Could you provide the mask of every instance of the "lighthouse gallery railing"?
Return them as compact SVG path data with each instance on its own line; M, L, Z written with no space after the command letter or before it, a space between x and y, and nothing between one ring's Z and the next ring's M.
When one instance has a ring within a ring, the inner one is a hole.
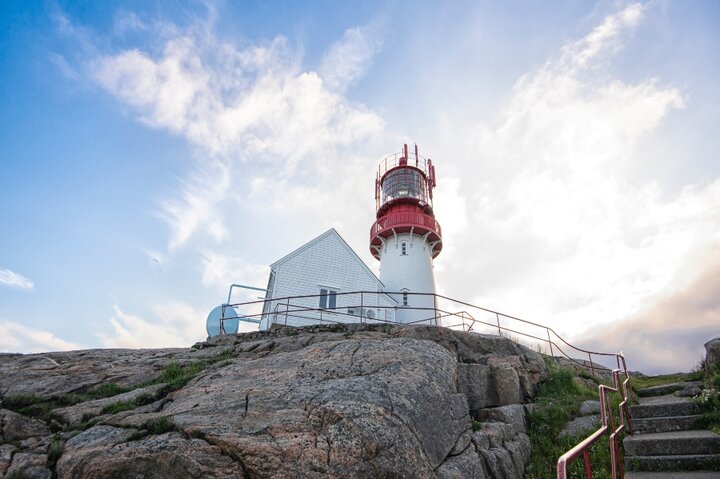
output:
M576 366L590 370L594 376L601 371L611 374L612 386L602 384L598 387L601 409L601 427L558 459L556 474L558 479L566 479L568 475L568 466L578 458L583 457L586 479L592 479L592 467L590 459L590 448L604 436L609 435L612 478L623 478L622 458L620 451L620 433L625 430L632 435L632 425L628 409L630 377L623 353L611 353L591 351L570 344L550 327L441 295L427 293L358 291L354 292L337 292L337 304L335 308L320 308L320 295L308 295L274 298L223 305L238 310L242 318L264 321L267 327L274 324L294 327L312 324L366 323L371 324L428 324L466 331L480 332L509 336L517 341L520 337L534 341L537 346L545 347L551 356L564 358ZM393 304L392 297L399 298L404 294L411 295L434 296L435 308L420 308ZM401 323L395 320L396 310L426 311L426 317L407 323ZM619 411L613 411L609 393L620 394ZM261 313L245 312L259 307L263 309ZM573 357L579 354L587 355L587 361ZM607 368L600 363L609 360L613 363ZM619 419L616 426L615 412Z

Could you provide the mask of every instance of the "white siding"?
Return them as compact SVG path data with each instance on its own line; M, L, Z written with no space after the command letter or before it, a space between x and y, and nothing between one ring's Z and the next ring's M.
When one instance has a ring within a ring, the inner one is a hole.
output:
M382 284L341 238L335 230L330 230L319 237L274 264L272 270L275 275L272 291L268 291L268 297L279 298L313 295L309 298L296 298L289 301L283 300L268 301L260 329L267 329L273 320L285 325L287 310L287 324L297 326L320 323L319 298L320 288L338 291L336 310L322 310L322 320L333 322L360 322L359 312L361 300L364 311L371 307L375 318L383 319L387 316L394 319L394 302L383 294L345 295L341 294L360 291L382 292ZM356 316L348 315L351 308Z

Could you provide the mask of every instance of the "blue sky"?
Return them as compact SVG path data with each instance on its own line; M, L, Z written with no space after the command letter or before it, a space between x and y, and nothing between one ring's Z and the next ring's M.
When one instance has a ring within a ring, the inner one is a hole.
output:
M720 334L720 142L719 134L720 4L712 2L408 2L8 2L0 4L0 299L0 350L25 352L84 347L185 346L203 338L205 315L225 297L229 282L265 286L269 264L326 229L334 226L372 268L378 267L367 251L368 230L373 220L372 180L378 159L413 141L437 164L436 214L444 229L444 252L436 261L436 279L441 293L544 323L584 345L627 352L632 367L652 372L688 369L699 359L704 341Z

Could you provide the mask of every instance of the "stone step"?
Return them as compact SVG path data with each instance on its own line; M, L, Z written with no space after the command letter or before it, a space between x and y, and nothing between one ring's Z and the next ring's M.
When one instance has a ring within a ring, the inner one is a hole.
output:
M648 433L652 433L693 430L695 426L698 415L690 415L688 416L680 416L660 417L637 419L633 419L632 424L634 432L639 434Z
M637 395L641 397L649 397L667 395L683 389L685 387L685 383L672 383L670 384L666 384L644 388L637 391Z
M690 416L700 412L700 407L688 398L669 395L664 396L639 398L639 404L630 406L629 410L632 418L637 419L665 417Z
M686 471L682 472L628 472L624 475L625 479L716 479L720 478L720 473L713 471L697 471L693 472Z
M644 434L638 434L626 437L623 442L625 449L626 458L633 456L659 456L684 455L720 454L720 436L710 431L702 430L692 430L690 431L682 431Z
M720 454L710 454L708 455L699 454L695 455L653 456L625 456L624 468L627 473L626 478L634 477L638 478L653 477L665 477L663 476L654 476L634 475L640 474L639 470L645 473L674 472L675 476L667 476L673 478L686 478L695 477L688 474L706 473L697 477L709 477L720 478Z

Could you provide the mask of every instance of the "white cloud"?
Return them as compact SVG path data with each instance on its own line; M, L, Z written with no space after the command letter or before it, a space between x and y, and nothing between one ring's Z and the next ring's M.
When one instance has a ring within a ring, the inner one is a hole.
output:
M381 47L381 38L375 28L366 27L357 27L346 30L342 39L330 47L323 57L319 71L322 78L329 88L334 90L343 91L365 73L375 55Z
M4 268L0 270L0 285L17 288L29 290L34 290L34 282L22 275L18 273L14 272L9 269Z
M582 346L594 349L611 346L615 351L625 349L625 357L632 368L650 374L672 371L686 370L695 365L704 354L704 344L708 339L720 336L720 247L704 258L705 268L684 287L664 295L655 304L622 322L596 332Z
M154 322L123 312L118 305L114 305L114 315L109 319L113 330L112 334L98 333L98 337L105 348L149 348L172 347L187 347L207 337L204 326L206 315L196 310L191 306L182 302L166 302L153 307Z
M133 12L123 11L117 11L114 17L113 27L115 34L121 35L129 32L146 30L147 26L137 14Z
M205 286L214 288L220 291L227 292L230 284L237 283L254 287L265 288L268 279L269 269L267 265L249 263L244 257L233 257L207 250L203 255L203 265L202 282ZM254 300L262 292L245 290L239 290L233 296L233 302L243 300Z
M609 50L614 53L623 47L620 36L624 32L632 29L642 20L644 8L642 4L632 4L616 14L609 16L589 34L580 40L567 45L562 49L563 54L560 65L574 69L578 67L582 68L596 66L591 63L603 52Z
M172 231L169 247L174 249L184 244L193 235L201 230L218 242L226 237L227 233L223 220L222 213L218 206L223 199L230 185L229 169L221 160L198 167L187 179L181 181L183 187L178 195L162 202L162 208L158 215L167 222Z
M638 143L654 132L669 113L685 107L682 92L653 78L628 84L613 75L611 62L642 17L643 7L632 5L605 20L587 36L562 48L557 58L517 81L499 127L477 125L467 150L479 152L476 156L457 155L461 195L467 210L452 208L467 226L437 261L439 282L453 296L472 298L475 302L548 324L567 335L592 334L599 325L620 321L649 307L668 292L681 287L703 267L703 256L720 241L720 180L688 186L673 195L655 177L652 170L640 169L646 159L638 156Z
M77 81L81 79L80 73L73 67L70 64L63 55L53 52L52 51L49 55L50 60L56 67L60 73L63 77L69 80Z
M32 326L20 324L12 321L0 321L0 352L9 352L32 353L49 351L72 350L81 349L78 345L61 339L57 337L52 333L47 331L34 329Z
M346 154L354 147L372 144L382 136L383 122L378 116L360 106L351 104L326 86L317 73L300 69L300 54L291 49L283 37L243 47L217 39L211 31L192 29L182 32L176 31L165 43L159 56L135 49L97 58L89 67L96 82L124 103L133 107L144 123L182 136L197 149L198 164L176 196L163 202L161 213L171 227L170 248L176 248L185 244L199 231L207 231L216 242L227 238L222 211L226 210L230 183L236 192L248 187L254 179L270 174L273 181L282 181L302 175L302 179L327 176L327 168L337 170L338 158L366 161L368 157ZM327 58L340 55L345 59L336 65L335 86L357 79L375 50L363 28L350 30Z

